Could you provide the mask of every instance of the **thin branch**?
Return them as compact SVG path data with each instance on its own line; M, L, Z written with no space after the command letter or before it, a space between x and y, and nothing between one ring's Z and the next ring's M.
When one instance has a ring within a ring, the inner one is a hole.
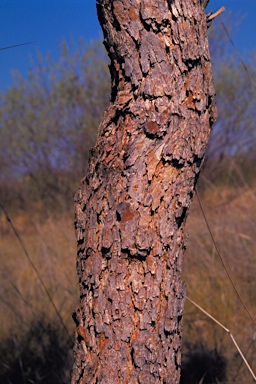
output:
M239 292L237 289L235 284L227 268L223 258L222 257L218 246L216 242L211 229L207 218L200 198L197 190L196 188L196 193L201 211L202 211L203 216L207 227L212 240L218 256L221 262L230 282L237 296L244 308L250 318L256 326L256 322L250 312Z
M57 315L60 321L70 340L73 344L73 341L65 324L58 309L57 308L51 296L49 291L46 286L39 272L31 258L25 246L23 241L20 236L17 230L11 220L2 204L0 204L0 206L6 218L12 229L22 248L29 262L36 274L47 296Z
M15 48L21 46L28 45L34 43L33 41L29 42L28 42L14 45L0 48L0 52L2 50L5 50Z
M209 14L209 16L207 16L207 22L209 22L218 16L224 11L225 11L225 7L223 5L219 10L214 13Z
M227 332L231 338L240 355L245 363L252 376L254 380L255 381L256 381L256 377L253 371L248 362L243 354L230 330L221 323L214 317L211 315L199 305L192 300L187 296L186 299L190 302L200 310L207 316L213 320L215 322Z
M223 22L221 22L223 28L229 40L235 51L241 62L243 67L247 74L250 81L254 87L255 89L256 87L256 83L253 78L248 69L248 68L245 63L242 56L241 55L238 49L232 39L228 31L228 30Z

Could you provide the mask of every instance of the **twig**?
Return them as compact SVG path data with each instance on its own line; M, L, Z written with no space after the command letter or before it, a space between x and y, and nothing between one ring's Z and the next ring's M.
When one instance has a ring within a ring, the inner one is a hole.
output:
M14 45L0 48L0 52L2 50L5 50L15 48L17 47L26 45L34 43L33 40L32 42L28 42Z
M0 204L0 206L15 235L19 242L29 262L36 274L47 296L57 315L67 335L72 343L73 343L73 341L65 324L57 307L56 307L55 303L40 274L34 263L31 258L27 250L23 241L14 225L11 220L2 204Z
M209 22L215 18L219 15L224 11L225 11L225 7L223 5L219 10L214 13L212 13L208 16L207 17L207 22Z
M231 338L240 355L245 363L252 376L254 380L255 381L256 381L256 377L254 373L246 359L238 345L234 337L228 328L227 328L215 318L211 315L199 305L192 300L187 296L187 300L197 307L200 310L207 316L213 320L215 322L227 332Z
M204 211L200 197L196 187L195 191L198 199L199 205L201 210L207 227L215 248L218 256L221 262L230 282L237 296L244 308L250 318L256 326L256 322L250 312L239 292L237 289L235 284L227 268L216 241L213 235L212 231L208 222L208 220Z
M238 49L232 39L228 31L228 30L223 22L222 21L222 26L229 40L235 51L241 62L243 67L247 74L250 81L254 87L255 89L256 87L256 83L253 78L246 65Z

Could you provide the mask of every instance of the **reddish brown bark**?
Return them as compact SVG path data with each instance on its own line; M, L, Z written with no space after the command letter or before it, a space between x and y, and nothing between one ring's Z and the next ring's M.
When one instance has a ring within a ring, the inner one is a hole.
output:
M186 288L181 279L182 258L185 247L184 224L204 155L215 113L214 93L207 37L207 30L204 10L199 0L100 0L98 6L98 13L105 37L105 42L111 61L112 87L112 102L105 112L99 131L97 142L91 154L89 170L77 194L75 223L78 246L77 268L80 285L80 304L74 315L76 325L75 360L71 383L144 383L178 383L180 375L181 321Z

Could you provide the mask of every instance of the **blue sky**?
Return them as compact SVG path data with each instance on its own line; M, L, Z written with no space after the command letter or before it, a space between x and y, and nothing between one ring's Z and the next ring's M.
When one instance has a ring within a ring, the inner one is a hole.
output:
M0 89L5 90L12 85L11 71L15 69L25 76L31 63L31 59L35 59L37 50L46 55L49 51L55 59L58 57L58 45L64 38L68 40L71 36L76 40L81 36L88 40L101 36L101 31L99 23L97 19L95 0L0 0L0 48L33 40L32 44L13 49L0 51ZM226 15L230 11L234 15L241 14L241 23L231 34L234 41L242 54L256 47L256 0L211 0L208 9L215 11L219 8L224 5L227 10Z

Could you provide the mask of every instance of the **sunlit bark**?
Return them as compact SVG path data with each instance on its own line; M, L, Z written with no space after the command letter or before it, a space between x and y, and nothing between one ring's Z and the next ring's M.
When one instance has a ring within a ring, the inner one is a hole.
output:
M98 16L104 32L106 48L111 59L112 99L100 125L97 143L91 154L89 169L76 196L76 215L75 222L78 247L77 268L80 286L80 303L74 314L76 324L75 361L71 383L144 383L178 383L180 379L182 319L185 291L181 276L182 259L185 247L184 225L204 156L212 124L215 118L215 103L204 10L199 0L100 0L98 4Z

